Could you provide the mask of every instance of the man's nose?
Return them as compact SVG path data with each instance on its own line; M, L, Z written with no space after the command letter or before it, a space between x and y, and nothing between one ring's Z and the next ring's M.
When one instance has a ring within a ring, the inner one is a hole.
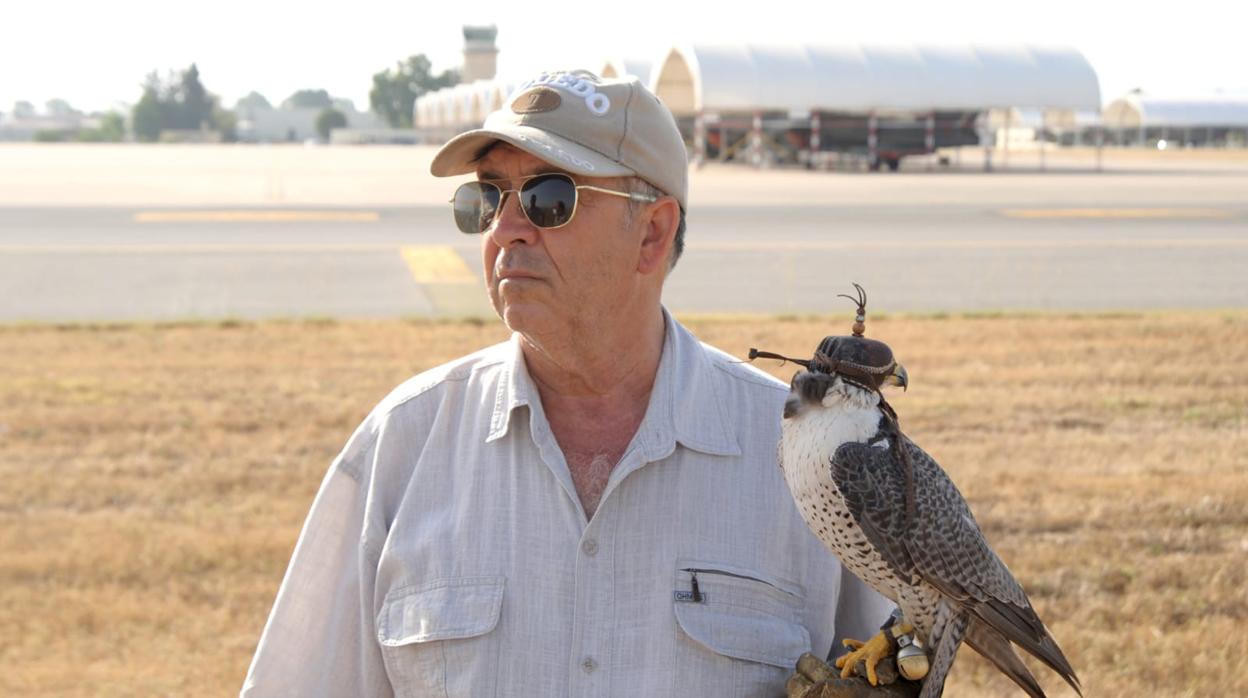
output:
M486 234L492 237L494 244L501 248L506 248L516 244L535 244L537 235L537 229L527 218L520 208L519 195L515 192L504 192L501 204L501 209Z

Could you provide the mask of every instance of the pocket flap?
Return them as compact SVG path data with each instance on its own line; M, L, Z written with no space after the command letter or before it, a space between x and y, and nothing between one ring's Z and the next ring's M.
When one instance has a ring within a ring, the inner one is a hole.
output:
M495 627L500 617L505 578L500 577L468 577L443 579L416 586L406 587L391 591L384 602L378 624L378 639L382 645L394 647L410 644L472 637L486 633Z
M682 597L674 602L675 614L678 624L685 634L711 651L725 656L792 669L802 653L809 651L811 642L809 632L797 619L800 614L798 597L788 598L769 584L756 579L725 577L704 572L698 576L702 601L694 602ZM680 588L689 588L689 576L687 572L680 575Z

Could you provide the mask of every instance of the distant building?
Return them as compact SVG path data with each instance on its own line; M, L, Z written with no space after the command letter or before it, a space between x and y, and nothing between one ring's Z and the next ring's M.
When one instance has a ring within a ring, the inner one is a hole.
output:
M498 50L495 45L497 33L496 25L488 26L463 26L463 32L465 43L463 51L464 60L461 80L467 84L479 80L489 80L494 78L496 74Z
M413 122L420 142L440 143L461 132L481 125L487 114L500 108L511 91L511 84L495 79L497 51L495 44L497 29L493 25L482 27L464 26L463 30L465 45L463 52L464 63L459 84L430 92L418 97L414 105Z
M1094 111L1101 105L1097 75L1084 56L1072 48L1025 45L862 44L829 43L805 45L683 45L670 48L649 65L649 88L671 109L696 161L729 160L756 164L799 163L819 167L860 160L870 167L897 169L903 156L933 154L938 148L996 144L1001 129L1003 146L1021 138L1034 139L1039 131L1052 131L1056 124L1076 122L1079 111ZM1035 114L1035 127L1015 122L1021 113Z
M316 120L323 110L319 108L305 108L301 107L276 109L263 106L239 107L236 113L238 120L236 130L238 140L242 142L303 142L309 140L318 140L320 136L316 129ZM346 116L349 130L373 130L385 128L380 119L373 113L356 111L350 102L336 101L335 108Z
M210 144L223 142L223 134L219 131L206 128L196 129L161 129L157 142L164 143L189 144Z
M628 58L618 58L608 59L601 69L599 75L604 78L620 78L631 75L636 77L644 84L649 85L652 65L650 60L634 57Z
M1167 146L1214 147L1243 147L1248 145L1248 98L1238 97L1209 96L1193 98L1176 98L1154 97L1132 92L1105 105L1103 116L1108 138L1116 144L1155 147L1164 142Z
M55 114L38 114L28 102L18 102L11 112L0 114L0 141L34 141L37 133L46 132L75 132L82 128L93 128L99 126L99 118L90 117L76 111L61 109Z

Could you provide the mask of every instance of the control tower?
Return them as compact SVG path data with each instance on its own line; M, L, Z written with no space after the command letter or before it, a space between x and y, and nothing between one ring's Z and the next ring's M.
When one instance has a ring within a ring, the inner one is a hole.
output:
M463 32L465 43L463 54L464 58L461 83L470 83L477 80L494 78L496 73L496 65L498 50L495 45L497 30L495 25L487 26L463 26Z

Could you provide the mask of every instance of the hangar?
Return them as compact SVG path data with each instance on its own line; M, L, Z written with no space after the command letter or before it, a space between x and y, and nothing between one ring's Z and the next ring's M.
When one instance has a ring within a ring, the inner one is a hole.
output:
M649 87L672 109L696 159L746 159L757 164L778 161L801 162L810 166L825 164L828 154L860 156L874 168L884 164L894 169L905 155L933 152L936 148L980 143L987 134L990 112L999 112L1008 132L1011 115L1022 109L1040 112L1044 131L1080 121L1075 115L1100 110L1100 89L1095 71L1081 53L1071 48L1034 46L828 44L824 45L694 45L672 47L650 68Z
M414 122L423 139L432 142L443 142L461 132L480 126L490 112L500 109L511 90L511 86L507 83L491 79L481 79L468 83L463 83L425 94L417 98L414 107Z
M1100 91L1096 73L1082 54L1072 48L1031 45L928 45L924 44L714 45L671 46L653 61L614 57L596 66L599 74L608 77L634 75L641 79L673 110L695 163L710 160L747 162L760 166L790 162L811 167L898 167L904 156L933 153L939 148L985 144L985 165L990 164L992 144L1004 133L1006 160L1011 132L1040 133L1042 163L1044 141L1077 142L1087 133L1100 145ZM503 106L512 86L490 77L421 95L415 106L415 122L426 142L442 142L460 132L479 127L487 113Z
M598 73L602 78L616 78L628 75L636 76L646 85L650 86L650 73L652 65L650 61L641 59L633 59L617 58L606 61Z
M1161 98L1132 93L1111 102L1105 108L1103 116L1108 138L1116 144L1156 146L1165 143L1195 147L1206 146L1219 147L1248 145L1248 98L1218 97L1192 98Z

